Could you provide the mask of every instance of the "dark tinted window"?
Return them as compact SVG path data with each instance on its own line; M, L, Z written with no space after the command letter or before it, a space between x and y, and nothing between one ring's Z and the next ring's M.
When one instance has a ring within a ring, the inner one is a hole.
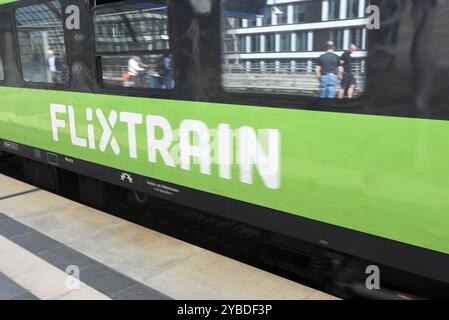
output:
M165 3L157 3L145 2L142 3L102 9L97 9L94 16L95 32L96 37L95 42L97 53L118 52L143 51L165 50L169 49L167 6Z
M327 1L328 5L328 20L335 20L339 19L340 6L340 1L338 0L329 0ZM323 2L324 4L324 1Z
M344 22L344 10L340 10L340 0L323 1L319 0L294 0L281 4L271 0L222 0L222 6L224 39L223 66L223 85L226 90L235 92L291 94L309 96L320 96L323 79L328 76L315 71L320 56L326 52L329 40L333 43L334 52L339 58L354 43L358 48L350 55L353 59L348 63L353 73L344 79L343 74L329 76L337 79L333 81L332 92L335 93L348 84L356 91L355 95L362 93L365 87L365 60L367 55L365 21L348 17ZM348 10L359 14L361 3L368 2L352 1ZM242 28L234 21L243 19L253 21L252 28ZM330 69L345 72L343 67L338 65ZM346 93L347 97L354 96Z
M449 22L448 18L449 10L449 1L437 1L433 0L421 1L406 0L401 2L395 1L385 1L380 4L381 22L381 29L372 33L367 46L372 46L376 53L369 58L370 76L376 80L372 82L374 87L378 82L382 85L381 89L373 87L373 89L381 90L381 98L394 103L385 103L373 105L373 110L386 114L449 119Z
M355 18L359 16L359 7L360 1L358 0L348 0L347 5L347 17L350 18Z
M294 23L300 23L305 21L305 6L304 4L298 3L299 4L295 4L293 8L294 8Z
M4 70L2 57L0 57L0 81L3 81L5 77L4 76Z
M306 32L299 32L297 33L296 34L296 51L300 52L303 51L307 51L308 39L308 33Z
M94 11L95 42L96 52L101 62L102 79L106 85L141 88L169 90L174 88L173 63L171 54L168 27L168 8L165 0L149 2L131 3L118 6L100 8Z
M17 9L15 16L18 35L18 39L22 72L24 80L28 82L49 83L63 83L67 81L67 68L61 9L60 1L53 1L47 3L30 6Z

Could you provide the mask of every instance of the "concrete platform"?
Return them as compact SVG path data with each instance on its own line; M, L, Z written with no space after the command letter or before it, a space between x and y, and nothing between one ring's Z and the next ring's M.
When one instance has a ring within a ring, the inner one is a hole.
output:
M228 300L245 299L292 299L296 300L317 299L336 299L331 296L184 242L66 199L4 176L0 174L0 299L187 299L224 299ZM67 266L76 267L79 271L80 278L79 289L66 284L73 280L66 272Z

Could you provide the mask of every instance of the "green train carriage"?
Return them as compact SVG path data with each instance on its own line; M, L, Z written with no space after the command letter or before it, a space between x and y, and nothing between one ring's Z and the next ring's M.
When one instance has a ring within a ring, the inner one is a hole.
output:
M380 10L380 29L367 29L367 1L215 1L49 1L0 1L0 148L29 160L129 189L177 202L255 226L326 250L339 252L421 276L443 286L449 283L449 196L448 110L449 63L445 13L449 11L449 5L441 1L372 1ZM340 55L351 42L358 45L353 64L358 86L354 99L319 99L319 83L314 73L317 57L325 51L324 44L331 39Z

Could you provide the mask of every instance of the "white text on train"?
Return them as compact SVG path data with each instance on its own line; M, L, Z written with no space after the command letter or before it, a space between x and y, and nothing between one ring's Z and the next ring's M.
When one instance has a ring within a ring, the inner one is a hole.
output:
M184 170L190 171L193 164L197 164L201 173L207 175L212 175L212 164L218 164L218 177L229 180L233 178L233 164L238 165L238 173L240 182L247 184L254 184L254 168L258 172L266 188L273 189L280 189L281 185L280 155L281 149L281 136L278 129L256 129L249 126L242 126L233 130L229 124L221 123L215 128L210 128L201 120L186 119L181 121L178 129L173 129L172 125L165 117L158 115L111 111L108 116L100 109L85 108L82 112L75 117L74 107L58 104L50 104L53 141L60 142L60 129L65 129L68 122L68 130L63 132L62 139L67 138L75 146L105 152L110 148L115 155L119 157L122 152L121 148L127 148L129 158L138 160L140 150L144 150L148 163L156 163L161 159L166 166L173 167L179 167ZM122 141L121 146L113 133L120 128L120 136L122 140L123 134L127 134L127 144ZM83 122L88 124L83 128L75 121L82 115L86 118ZM146 141L139 141L137 132L144 129ZM102 132L101 136L95 137L97 132Z

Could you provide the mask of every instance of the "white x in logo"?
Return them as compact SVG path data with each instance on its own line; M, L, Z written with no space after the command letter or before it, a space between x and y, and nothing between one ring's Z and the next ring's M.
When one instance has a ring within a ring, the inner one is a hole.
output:
M112 134L112 130L115 126L118 117L117 112L112 110L107 121L106 118L101 110L97 108L96 114L101 125L103 130L103 134L100 143L99 148L104 153L109 143L115 155L120 155L120 148L115 138Z

